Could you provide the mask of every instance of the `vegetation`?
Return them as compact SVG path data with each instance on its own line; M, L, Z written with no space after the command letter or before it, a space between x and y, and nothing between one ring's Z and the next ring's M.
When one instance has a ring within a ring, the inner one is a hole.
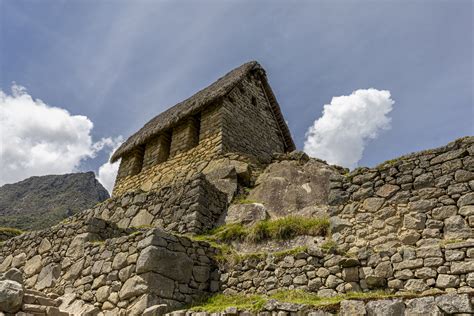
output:
M20 235L25 232L21 230L16 228L6 227L0 227L0 234L3 234L11 236L16 236Z
M230 307L235 307L240 310L246 310L256 312L262 310L266 302L271 299L275 299L281 302L304 304L310 306L323 308L331 306L336 307L342 300L351 299L359 300L380 299L399 297L418 297L414 293L408 292L402 295L389 293L384 291L360 292L352 292L345 294L332 297L320 297L315 293L308 292L300 290L284 290L268 296L262 295L246 295L242 294L228 295L220 294L213 296L206 300L191 307L193 311L221 312Z
M24 230L35 230L48 228L60 222L64 219L80 211L90 208L109 197L108 193L96 179L92 172L82 173L60 175L50 175L38 177L32 177L17 183L5 185L0 188L0 226L13 227Z
M321 244L321 249L327 252L336 252L337 250L337 244L334 240L330 239L329 239L325 241Z
M218 262L234 264L250 258L265 258L269 253L258 253L240 254L229 244L234 241L246 241L255 243L262 242L266 240L287 240L301 235L322 236L329 234L329 220L326 218L310 218L292 216L273 220L268 220L259 222L254 225L248 227L240 224L226 224L215 229L206 234L197 236L187 236L195 241L203 241L207 242L212 246L220 250L220 254L214 257ZM306 251L306 247L298 247L272 254L277 257L300 253Z
M207 234L199 237L201 240L227 243L233 241L247 241L256 243L268 240L287 240L302 235L319 236L323 236L327 234L329 230L329 222L328 218L313 218L309 219L304 217L294 216L290 216L274 220L269 220L261 221L249 227L244 226L241 224L229 224L221 226L211 231Z
M243 199L236 199L232 202L235 204L247 204L258 203L258 202L254 200L247 199L241 198Z
M241 294L231 295L217 294L204 301L193 306L191 309L195 311L217 312L221 312L230 307L235 307L240 310L257 311L262 310L266 300L262 295L247 295Z

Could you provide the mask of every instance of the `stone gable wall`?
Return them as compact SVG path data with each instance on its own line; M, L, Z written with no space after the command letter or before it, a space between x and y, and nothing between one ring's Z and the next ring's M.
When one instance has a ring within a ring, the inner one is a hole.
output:
M106 315L141 315L145 308L158 304L166 304L171 308L179 308L218 290L218 272L212 258L216 251L205 243L192 241L184 237L178 237L157 229L140 232L128 233L95 218L87 223L81 222L56 226L51 229L30 233L8 240L0 249L0 272L5 271L13 267L20 269L26 278L25 283L26 288L63 295L64 299L61 309L76 314L103 310Z
M203 174L199 174L187 182L163 188L156 191L148 192L134 191L121 196L111 198L88 211L80 213L74 216L75 220L85 220L89 218L96 217L115 224L120 228L147 227L161 227L168 231L173 231L179 233L202 233L213 228L222 212L227 209L227 196L206 180Z
M263 162L270 162L274 153L280 153L284 152L284 143L270 105L263 88L259 80L252 76L243 79L240 85L232 90L229 94L223 101L223 147L225 152L234 152L247 154L257 158Z

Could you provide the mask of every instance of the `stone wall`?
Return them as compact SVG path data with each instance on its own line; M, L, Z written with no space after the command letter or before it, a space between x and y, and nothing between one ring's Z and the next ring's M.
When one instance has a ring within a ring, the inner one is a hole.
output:
M338 215L334 219L335 229L333 237L347 251L354 250L368 246L378 250L383 250L395 247L406 246L418 247L474 238L473 232L474 222L474 137L466 137L451 143L444 147L408 155L385 163L373 169L366 168L357 170L345 176L332 176L331 181L330 204L332 204L332 215Z
M474 137L466 137L451 143L444 147L404 156L371 169L360 169L346 175L331 174L329 194L332 238L335 253L328 254L321 251L322 243L314 245L316 250L280 258L249 259L228 269L222 276L224 292L270 293L278 289L303 289L317 292L321 295L332 295L353 290L363 290L387 287L395 291L411 291L418 292L444 290L453 290L461 293L474 291Z
M128 192L140 189L146 191L172 185L178 183L187 181L205 168L211 160L215 159L222 154L221 146L222 142L222 134L219 107L211 107L201 113L199 143L195 146L186 151L182 151L176 143L176 134L175 137L175 145L171 144L174 149L170 153L170 157L164 162L154 164L148 157L144 168L138 173L133 173L130 171L133 165L133 161L128 162L127 157L122 158L119 171L113 191L113 196L118 196Z
M146 170L152 167L157 164L164 162L169 158L170 152L170 143L171 141L169 133L162 133L157 136L153 138L146 144L144 153L143 160L142 170Z
M445 290L463 293L474 293L474 242L460 242L443 246L435 245L416 248L407 248L393 249L381 252L365 249L356 254L338 253L329 253L317 248L295 254L280 256L269 255L263 258L250 258L222 270L221 279L223 292L228 294L245 293L254 293L271 294L278 291L296 289L314 292L323 297L327 297L354 291L363 291L381 289L388 289L398 292L437 293Z
M112 226L101 220L94 219L85 224L81 222L59 225L47 230L29 233L6 241L0 249L0 272L13 268L19 268L24 274L26 279L24 283L26 288L39 290L45 293L53 293L64 296L61 309L76 315L88 314L93 315L102 310L105 315L141 315L144 309L155 304L165 304L171 308L178 308L218 290L218 273L212 259L216 251L207 244L168 234L159 229L129 233Z
M179 153L185 152L198 144L199 140L200 117L191 116L173 128L172 135L171 143L170 156L172 157Z
M213 228L222 212L227 209L227 195L220 191L201 174L196 176L187 182L163 188L157 191L145 192L138 191L126 193L122 196L111 198L92 209L75 215L72 219L80 221L96 217L115 224L120 228L152 227L161 227L168 231L172 231L180 233L202 233Z
M231 91L227 97L223 99L223 150L226 152L232 152L243 153L255 157L261 161L266 163L270 162L274 153L281 153L285 151L283 139L269 102L266 96L262 85L258 78L250 76L242 80L238 87Z

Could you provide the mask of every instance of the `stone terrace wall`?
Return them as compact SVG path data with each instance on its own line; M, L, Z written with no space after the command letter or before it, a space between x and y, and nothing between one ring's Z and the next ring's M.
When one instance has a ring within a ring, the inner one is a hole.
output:
M394 249L390 251L378 252L366 249L354 255L331 253L324 252L317 248L296 254L279 257L270 255L262 259L255 258L247 259L222 271L221 277L222 289L226 294L245 293L254 293L271 294L280 290L295 289L316 292L319 296L326 297L353 291L361 291L381 289L390 289L396 292L438 293L445 290L463 293L474 293L474 242L460 242L442 247L436 245L417 248L402 248L398 250Z
M302 289L312 291L324 296L355 290L363 290L387 287L395 291L411 291L418 292L448 290L461 292L474 292L474 137L465 137L443 147L405 156L372 169L359 169L345 176L331 175L330 207L332 236L338 252L329 254L317 250L318 245L310 252L278 258L250 259L227 269L222 276L224 292L270 293L279 289Z
M116 223L119 228L146 227L161 227L168 231L172 231L180 233L200 233L212 229L220 215L227 207L227 196L206 180L202 174L196 176L187 182L163 188L157 191L145 192L138 191L128 193L122 196L112 198L100 204L91 210L74 215L73 220L84 220L88 218L96 217L112 223Z
M402 246L413 246L417 247L473 238L474 216L474 137L465 137L440 148L412 154L387 162L376 168L370 169L359 169L346 176L332 176L331 181L330 204L332 204L332 214L339 216L333 220L333 238L346 250L356 250L366 246L381 250Z
M144 309L155 304L166 304L171 308L179 308L215 291L218 289L218 273L212 259L216 251L204 243L194 242L186 238L173 236L159 229L150 230L146 232L137 232L101 241L96 240L100 231L107 231L106 223L99 220L93 220L81 228L77 224L59 225L52 229L30 233L8 240L0 250L0 271L5 271L12 267L19 268L24 274L26 288L64 295L67 299L62 308L74 314L103 310L106 315L141 315ZM124 233L119 230L114 233Z
M262 310L258 312L237 309L236 307L229 307L224 311L219 313L197 312L191 310L185 311L175 311L164 316L223 316L231 315L236 316L273 316L271 315L286 316L296 315L303 316L329 316L333 315L346 316L380 315L387 316L413 316L428 315L432 316L439 315L462 315L473 314L474 310L471 297L466 294L459 294L451 293L435 296L427 296L415 298L406 298L378 299L367 301L354 299L341 301L340 304L335 304L328 306L314 307L303 304L281 302L274 300L270 300L264 305Z

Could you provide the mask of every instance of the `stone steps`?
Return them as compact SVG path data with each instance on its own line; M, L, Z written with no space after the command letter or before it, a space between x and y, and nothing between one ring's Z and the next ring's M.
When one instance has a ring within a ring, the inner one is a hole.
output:
M71 314L64 312L59 309L61 302L57 295L53 294L46 294L30 289L26 289L23 299L23 304L20 312L16 313L16 316L70 316Z

